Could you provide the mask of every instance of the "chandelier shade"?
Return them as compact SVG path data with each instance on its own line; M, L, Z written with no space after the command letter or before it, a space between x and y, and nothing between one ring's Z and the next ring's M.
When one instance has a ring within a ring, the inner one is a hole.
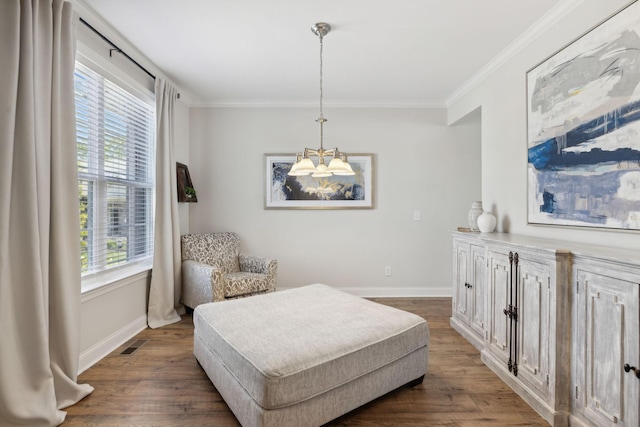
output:
M311 27L312 32L318 36L320 41L320 114L316 121L320 126L320 147L316 149L305 148L303 152L297 154L296 162L292 167L288 175L295 176L301 176L310 175L315 178L326 177L333 175L356 175L349 164L347 158L347 154L339 151L338 148L324 149L323 142L323 127L327 120L323 114L323 39L329 32L331 28L329 24L325 23L317 23ZM328 166L325 161L325 157L330 158ZM315 164L311 157L318 158Z

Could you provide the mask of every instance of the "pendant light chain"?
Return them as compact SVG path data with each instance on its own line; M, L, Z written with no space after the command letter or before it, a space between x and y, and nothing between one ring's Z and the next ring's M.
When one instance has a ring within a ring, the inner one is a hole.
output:
M317 121L320 125L320 149L321 153L320 157L322 158L324 153L323 152L324 148L323 147L323 127L325 120L323 114L323 34L321 33L319 34L320 44L320 83L319 88L320 86L320 113L319 117Z
M323 37L324 36L320 35L320 87L320 118L323 118Z

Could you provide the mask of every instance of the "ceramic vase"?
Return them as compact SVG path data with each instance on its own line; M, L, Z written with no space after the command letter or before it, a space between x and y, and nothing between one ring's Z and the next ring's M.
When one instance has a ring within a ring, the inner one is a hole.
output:
M477 219L477 224L480 232L487 233L493 232L495 228L496 224L496 217L489 212L483 212Z
M479 231L477 220L479 216L483 213L482 205L482 201L473 201L471 209L468 214L468 223L470 231Z

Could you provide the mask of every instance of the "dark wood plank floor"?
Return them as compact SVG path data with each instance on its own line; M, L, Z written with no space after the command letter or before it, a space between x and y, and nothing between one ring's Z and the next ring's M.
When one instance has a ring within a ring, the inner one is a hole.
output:
M239 426L237 421L192 355L193 337L192 317L188 315L179 323L154 330L147 329L82 374L78 381L82 383L89 383L96 388L92 394L74 406L66 409L68 413L64 426ZM375 301L418 314L428 321L431 335L429 367L423 383L413 388L403 388L376 400L332 422L329 426L441 426L452 427L549 426L546 422L481 362L479 352L450 327L451 298L380 298ZM121 354L128 346L145 339L136 351L128 355Z

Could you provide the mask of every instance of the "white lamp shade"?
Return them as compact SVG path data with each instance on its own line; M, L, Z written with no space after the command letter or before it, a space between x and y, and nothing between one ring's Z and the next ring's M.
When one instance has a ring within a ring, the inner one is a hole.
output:
M288 171L288 175L292 175L295 176L297 175L296 172L297 171L299 167L300 159L293 164L289 172Z
M316 178L321 177L327 177L332 175L332 173L328 171L328 170L327 166L322 163L320 163L315 170L315 171L312 175L312 177Z
M330 162L328 166L328 171L334 174L341 172L349 172L346 168L345 164L340 158L336 157L334 157Z
M308 175L312 173L316 172L316 168L311 159L307 158L303 158L302 160L294 164L291 171L289 175L295 176L299 176Z
M306 171L295 170L295 171L293 170L288 173L289 176L305 176L310 174L310 173Z
M355 173L352 168L348 162L342 162L344 166L344 170L334 172L335 175L344 176L351 176L355 175Z
M308 175L312 172L302 169L301 168L301 161L295 162L288 174L290 176L303 176Z

